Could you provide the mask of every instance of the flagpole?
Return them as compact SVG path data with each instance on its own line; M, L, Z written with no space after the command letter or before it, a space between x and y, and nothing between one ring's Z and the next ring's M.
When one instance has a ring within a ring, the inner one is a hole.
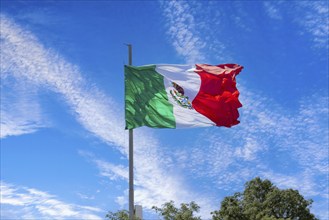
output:
M134 218L134 183L133 166L134 168L133 161L133 129L129 129L129 220L133 220ZM130 44L128 44L128 65L132 65L132 45Z

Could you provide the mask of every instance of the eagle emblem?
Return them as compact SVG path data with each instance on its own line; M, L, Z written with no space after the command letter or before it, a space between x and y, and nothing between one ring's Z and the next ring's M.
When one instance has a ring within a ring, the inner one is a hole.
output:
M193 108L188 96L184 96L184 89L180 86L177 84L173 82L171 82L173 87L174 88L170 90L170 93L173 98L176 102L176 103L182 107L189 109L193 109Z

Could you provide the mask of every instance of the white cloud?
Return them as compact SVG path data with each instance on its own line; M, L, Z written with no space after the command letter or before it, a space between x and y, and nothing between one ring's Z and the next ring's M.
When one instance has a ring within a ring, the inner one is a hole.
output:
M128 204L128 192L130 191L126 190L125 189L124 194L123 196L118 196L115 201L118 205L119 203L120 208L123 209L124 209L124 206Z
M281 20L282 18L282 16L279 9L278 8L278 2L275 3L277 4L273 4L273 2L268 1L264 1L263 3L266 13L267 11L268 16L272 18L273 19Z
M273 19L279 20L283 22L292 21L298 25L302 28L300 32L302 34L308 34L312 36L311 40L315 48L328 48L329 40L329 21L328 19L329 7L326 1L295 1L291 2L277 1L273 2L265 1L263 5L268 16Z
M202 51L206 45L204 41L200 37L195 23L195 19L191 12L193 11L193 8L189 6L188 2L180 1L162 1L163 14L167 20L168 26L168 34L173 45L177 53L183 57L187 63L192 63L201 62L205 61L206 57Z
M66 100L78 121L88 130L96 136L108 143L118 146L125 147L124 135L123 131L124 125L121 119L123 115L116 113L111 106L116 105L111 99L84 80L77 67L67 62L57 54L49 49L45 48L31 33L23 29L17 25L8 17L1 15L1 40L2 46L1 57L2 63L1 74L5 74L7 78L14 77L16 81L36 86L39 88L46 88L62 95ZM2 109L4 115L8 118L9 124L14 122L10 120L15 117L14 113L18 111L10 111L10 109ZM33 125L28 127L33 132L38 126ZM119 148L121 151L126 149Z
M3 138L14 135L20 135L34 132L40 128L50 125L48 121L47 123L45 118L46 118L42 112L41 107L38 101L37 92L36 88L32 86L12 80L8 80L9 77L6 77L3 73L1 68L1 106L0 113L1 119L0 134L0 138Z
M76 193L78 197L82 199L93 200L95 199L95 196L93 195L88 195L84 193L76 192L78 193Z
M167 169L167 166L162 158L165 156L158 148L159 144L156 140L149 136L146 136L142 133L136 133L134 146L136 146L134 155L135 167L134 173L135 197L135 204L142 204L146 210L150 210L154 205L159 206L173 199L177 204L185 202L196 201L202 208L202 215L208 218L210 213L214 208L213 201L206 199L204 195L190 191L187 185L184 185L185 180L170 169ZM92 154L87 152L80 152L80 154L84 156L98 167L101 176L108 178L111 180L123 180L128 181L128 168L120 165L116 165L99 158ZM122 196L117 197L116 202L122 207L127 204L127 191L125 191ZM136 130L134 132L140 132Z
M121 165L114 165L108 162L100 160L95 159L94 162L95 162L97 167L101 170L101 175L109 178L112 180L116 180L122 178L120 179L128 180L128 169L125 167Z
M286 164L275 164L274 168L298 164L299 173L307 170L311 170L314 176L325 176L327 172L328 160L328 108L327 110L328 97L317 95L310 96L301 101L299 112L293 112L283 109L270 100L246 90L240 85L241 95L241 100L244 106L241 110L241 124L233 128L229 129L209 129L200 136L192 149L189 146L188 150L180 153L186 157L179 158L188 163L184 165L197 169L202 176L223 176L223 171L232 172L230 165L236 164L241 160L253 164L249 169L254 169L255 164L264 168L267 160L262 158L265 156L272 160L275 159L275 154L280 157L286 157ZM209 164L209 166L200 166L200 164ZM228 180L227 184L231 184ZM202 140L205 139L206 143Z
M303 27L305 32L307 32L313 36L314 45L317 47L324 47L328 49L329 39L329 18L328 20L329 8L328 3L325 1L310 1L306 2L302 2L298 3L299 6L305 10L305 15L304 13L303 17L296 18L296 22Z
M68 203L58 200L55 196L45 192L32 188L17 186L12 185L5 182L1 182L1 218L6 219L62 219L66 218L73 219L102 219L99 215L99 213L104 211L94 207L84 206L73 204Z
M238 147L236 150L235 155L238 157L240 157L247 161L251 161L255 159L256 159L258 151L263 150L263 149L259 143L257 142L257 138L253 137L246 137L245 139L245 143L243 147Z
M181 156L177 162L183 168L188 171L190 176L195 179L208 179L219 190L230 191L240 191L243 183L257 176L269 179L280 187L297 189L308 198L317 198L312 208L323 214L324 210L318 210L324 204L328 204L327 194L328 190L328 162L329 156L328 117L328 97L317 94L306 97L300 103L300 109L296 112L287 109L283 109L272 101L260 95L246 90L240 84L242 99L244 106L241 110L241 124L230 129L208 129L196 139L194 146L188 146L178 152Z

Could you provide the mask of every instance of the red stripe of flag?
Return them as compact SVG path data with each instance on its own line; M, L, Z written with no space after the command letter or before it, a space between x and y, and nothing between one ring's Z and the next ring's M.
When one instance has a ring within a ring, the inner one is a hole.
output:
M199 75L201 79L201 83L200 90L195 98L192 102L193 108L198 112L209 118L211 120L216 123L217 126L221 126L230 127L239 123L238 119L239 115L238 108L242 107L242 105L238 99L239 95L239 92L236 87L236 82L235 78L243 68L243 67L237 64L223 64L215 66L204 64L196 64L196 68L195 72Z

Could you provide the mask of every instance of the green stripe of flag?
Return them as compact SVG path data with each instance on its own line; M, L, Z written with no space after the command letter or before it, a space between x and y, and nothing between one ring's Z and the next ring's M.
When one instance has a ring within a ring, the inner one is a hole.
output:
M131 129L142 126L165 128L175 128L176 126L175 119L173 113L173 105L168 101L168 97L164 85L164 77L155 71L156 65L151 65L149 66L136 67L130 66L125 66L125 107L126 129Z

